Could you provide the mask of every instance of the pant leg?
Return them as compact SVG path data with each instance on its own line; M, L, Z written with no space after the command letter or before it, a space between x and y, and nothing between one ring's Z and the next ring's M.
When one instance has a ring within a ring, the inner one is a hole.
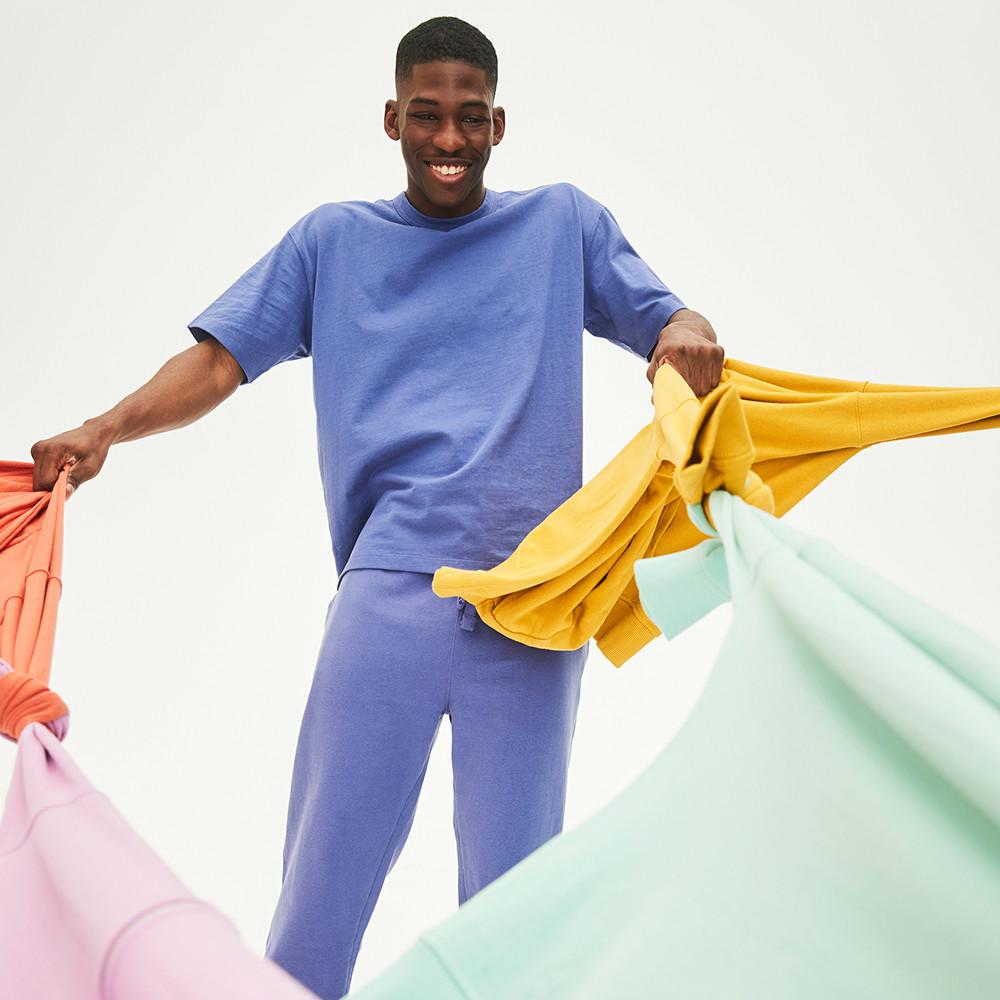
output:
M397 859L411 827L418 796L444 709L456 627L452 608L429 589L430 575L378 569L360 569L347 572L328 610L322 644L302 720L294 762L284 850L282 885L264 954L325 1000L346 995L361 941L386 875Z
M463 625L456 645L449 697L454 785L454 821L459 863L459 903L462 903L562 830L568 768L584 669L590 642L573 651L545 650L524 645L493 630L479 619L473 606L460 600Z

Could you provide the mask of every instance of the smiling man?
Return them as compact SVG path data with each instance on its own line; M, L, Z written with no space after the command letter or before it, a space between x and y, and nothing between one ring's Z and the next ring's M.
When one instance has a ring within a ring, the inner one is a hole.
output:
M459 904L562 830L567 772L588 645L569 651L535 649L487 628L464 600L437 598L430 585L437 567L489 568L506 559L527 533L582 485L582 333L585 329L646 361L649 383L659 363L673 364L700 396L719 383L724 355L707 320L688 308L636 254L607 208L568 182L504 192L485 187L484 171L505 130L505 110L494 104L498 64L493 46L478 29L454 17L436 17L404 35L396 53L396 98L385 102L383 130L400 145L407 170L407 188L388 200L325 202L296 221L275 245L188 325L197 343L169 360L151 380L112 409L32 448L36 489L49 489L66 463L72 488L98 474L111 445L190 423L282 361L311 357L320 469L339 584L330 603L298 739L291 783L280 892L265 953L324 999L347 994L361 941L381 889L407 838L432 747L445 714L451 725Z
M387 134L400 142L408 176L407 199L419 212L441 218L455 218L469 213L480 207L485 196L484 173L492 146L500 142L504 133L505 114L503 108L492 106L492 94L483 69L459 62L439 61L414 65L396 77L397 99L386 101L384 125Z

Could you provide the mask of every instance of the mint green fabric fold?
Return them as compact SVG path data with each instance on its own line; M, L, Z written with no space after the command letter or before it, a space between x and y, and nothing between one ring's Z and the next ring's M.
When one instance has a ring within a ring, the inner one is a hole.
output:
M642 606L665 635L676 634L712 609L726 590L732 599L733 620L698 703L655 761L603 810L542 846L426 935L404 959L413 975L390 969L356 996L362 1000L428 996L438 980L442 997L595 1000L664 997L781 1000L996 1000L1000 983L1000 648L834 547L719 489L706 498L718 534L693 548L635 563Z
M696 545L667 556L637 561L636 581L640 583L638 573L644 573L648 579L655 565L655 586L644 593L640 584L640 601L644 609L666 638L672 639L720 605L730 600L727 566L723 546L719 539L709 538ZM646 605L646 599L651 600L651 607Z

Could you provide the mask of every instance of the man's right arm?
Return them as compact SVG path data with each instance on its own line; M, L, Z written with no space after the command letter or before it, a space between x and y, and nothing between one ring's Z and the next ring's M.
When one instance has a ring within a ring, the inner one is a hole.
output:
M185 426L204 416L235 391L245 379L244 371L231 353L212 336L207 338L167 360L149 381L101 415L86 420L78 427L34 444L30 451L34 466L33 490L48 490L53 487L64 465L70 463L67 497L83 482L95 477L102 468L111 445Z

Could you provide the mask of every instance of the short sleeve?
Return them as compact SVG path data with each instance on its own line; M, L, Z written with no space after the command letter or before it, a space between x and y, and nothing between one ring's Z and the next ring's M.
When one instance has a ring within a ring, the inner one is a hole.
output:
M585 287L584 326L591 333L615 343L634 354L647 360L658 339L659 333L674 313L685 306L684 302L668 288L637 253L622 232L610 210L602 207L592 232L584 244Z
M277 364L287 360L311 356L313 277L309 262L296 241L292 228L262 257L187 325L196 340L200 342L208 335L215 337L236 359L245 373L244 384L248 384Z

